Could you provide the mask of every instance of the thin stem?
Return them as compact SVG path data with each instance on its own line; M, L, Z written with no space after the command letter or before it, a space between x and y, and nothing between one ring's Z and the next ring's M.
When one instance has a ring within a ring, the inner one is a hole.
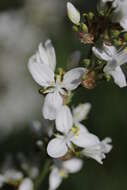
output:
M50 160L48 160L50 159L46 160L46 162L40 174L40 175L35 184L35 190L39 190L40 186L45 178L48 172L49 172Z

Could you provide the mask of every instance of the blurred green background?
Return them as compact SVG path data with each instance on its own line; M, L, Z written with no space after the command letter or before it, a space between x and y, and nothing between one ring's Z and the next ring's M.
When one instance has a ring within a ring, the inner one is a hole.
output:
M30 154L35 147L35 139L32 135L29 125L31 121L41 119L41 114L42 98L37 91L38 87L31 78L27 70L27 61L29 57L36 49L39 42L48 38L51 38L56 49L57 62L60 66L65 67L69 56L74 50L81 50L85 55L85 47L81 44L72 31L70 23L66 15L66 0L28 0L24 1L20 0L0 0L0 64L0 116L0 131L1 135L0 146L0 161L4 160L7 153L15 154L22 151ZM107 157L102 166L92 160L85 160L83 169L80 173L72 175L63 183L59 189L64 190L118 190L127 188L127 118L127 114L126 110L127 106L127 88L121 89L112 83L104 83L94 89L95 90L88 90L79 88L76 93L74 101L75 106L79 102L92 102L92 109L86 124L89 130L94 133L102 139L108 136L113 139L113 150ZM95 10L96 6L96 1L90 0L82 0L78 1L72 1L81 11L86 10ZM29 32L34 31L32 38L27 40L25 39L26 33L23 33L29 25L28 34L27 34L29 39ZM2 14L7 15L12 18L11 21L7 19L1 21ZM41 188L47 190L47 178ZM18 88L12 88L9 82L12 80L13 86ZM18 73L13 80L13 73ZM14 23L15 31L11 30ZM6 22L12 22L8 28L9 24ZM9 14L13 12L13 17ZM21 27L17 24L21 22ZM11 101L12 95L14 100ZM6 31L2 31L3 27ZM15 80L17 76L19 80ZM12 90L11 95L9 90ZM12 35L10 35L10 28Z

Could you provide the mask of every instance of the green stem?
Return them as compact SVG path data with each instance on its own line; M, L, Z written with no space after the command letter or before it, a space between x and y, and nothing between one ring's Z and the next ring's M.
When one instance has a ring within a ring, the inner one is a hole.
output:
M50 160L48 159L45 164L40 174L40 175L35 184L35 190L39 190L40 187L48 172L49 172Z

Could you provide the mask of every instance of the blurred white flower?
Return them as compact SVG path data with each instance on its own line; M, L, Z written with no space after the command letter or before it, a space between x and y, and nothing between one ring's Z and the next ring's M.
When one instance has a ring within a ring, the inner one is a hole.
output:
M52 139L49 143L47 149L48 154L52 157L54 158L58 158L63 156L67 154L68 150L74 151L73 144L74 144L79 147L83 148L94 145L98 140L95 135L90 134L85 127L81 124L79 124L73 127L73 120L71 112L69 108L70 107L65 106L61 107L61 108L57 114L56 119L56 129L63 134L59 135L61 134L56 134L56 138Z
M97 136L98 140L98 142L97 142L93 145L85 148L82 152L82 154L86 156L87 157L91 158L97 161L98 163L103 164L103 161L102 160L106 158L105 154L109 153L111 151L112 147L112 145L110 143L113 141L109 138L106 138L102 141L101 142Z
M124 30L127 31L127 10L126 12L127 8L127 1L125 0L100 0L100 7L103 8L104 8L107 2L112 2L112 9L113 7L112 16L112 21L116 23L120 23L121 27L123 27Z
M0 173L0 187L1 187L6 183L14 183L19 182L23 179L23 175L22 172L19 171L14 169L8 169L4 171L3 171L1 175Z
M80 12L76 9L72 3L68 2L67 5L67 10L68 16L72 23L76 24L77 25L81 24L80 23Z
M119 22L120 24L123 28L123 29L127 31L127 1L125 0L114 0L113 3L113 7L115 8L113 12L113 18L112 18L114 22Z
M62 182L63 179L67 177L70 173L75 173L80 171L83 165L83 161L80 159L72 158L74 159L72 159L65 161L56 160L56 164L54 164L51 170L51 172L49 176L49 190L55 190L59 187Z
M44 47L41 43L39 46L38 52L30 58L28 65L29 70L33 78L40 86L45 88L45 93L48 93L45 98L43 109L43 115L45 119L55 120L57 111L60 108L63 103L63 100L62 95L65 96L67 95L67 92L73 90L77 88L81 82L82 75L85 73L85 69L81 67L73 69L64 74L62 82L60 76L56 77L56 81L55 79L55 75L56 61L56 57L54 48L50 40L47 40Z
M86 119L89 112L91 108L91 104L89 103L83 103L85 104L80 104L80 105L73 109L73 122L75 125Z
M33 181L29 178L24 178L19 187L18 186L18 190L34 190L34 186Z
M104 72L112 76L114 80L114 81L118 86L122 88L123 87L127 86L126 78L120 66L126 63L127 63L127 50L125 49L121 51L120 49L119 51L113 46L108 46L104 44L103 50L101 50L95 47L93 47L93 51L96 56L100 59L107 61L107 65L104 68Z
M4 176L0 174L0 187L1 189L6 181Z

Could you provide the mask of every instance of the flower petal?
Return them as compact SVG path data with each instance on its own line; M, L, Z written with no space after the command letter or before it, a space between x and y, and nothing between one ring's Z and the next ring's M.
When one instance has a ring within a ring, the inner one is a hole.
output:
M53 71L55 70L56 64L56 57L54 48L51 42L51 40L48 40L46 41L44 47L42 43L41 42L38 49L38 53L37 51L36 56L37 62L41 62L40 63L48 65L52 70Z
M56 63L56 59L55 50L51 42L51 40L47 40L45 43L46 53L47 53L49 65L53 71L55 71Z
M56 116L56 126L57 130L65 134L69 133L68 132L72 127L72 115L70 110L68 106L62 106L60 110L58 112Z
M56 190L60 185L62 181L62 178L59 174L59 169L57 167L53 167L49 176L49 190Z
M96 57L102 60L108 61L112 58L108 55L103 51L95 47L93 47L92 50Z
M51 85L52 82L54 82L54 74L52 70L48 67L49 66L44 64L38 63L35 61L35 56L32 56L29 61L28 64L28 68L33 78L39 85L43 87L47 87Z
M45 119L53 120L56 119L56 114L58 110L62 105L63 101L61 96L58 92L55 92L47 94L45 98L44 103L42 110L43 115Z
M77 24L75 25L79 25L80 21L80 12L76 9L72 3L68 2L67 5L67 10L68 16L72 23Z
M54 139L50 141L47 147L47 149L48 155L54 158L59 158L63 156L67 153L68 149L65 142L63 138L54 138Z
M117 54L117 48L116 50L115 46L108 46L105 44L103 44L104 50L108 56L112 57Z
M68 160L63 162L63 167L67 172L71 173L75 173L80 171L83 166L83 161L80 159L73 158L73 159Z
M71 70L66 73L65 74L63 80L62 86L68 90L73 90L75 89L80 85L83 74L85 74L86 70L85 68L79 67L80 68L76 68Z
M32 180L29 178L25 178L20 185L18 189L19 190L34 190L34 186Z
M112 70L108 72L113 78L115 83L121 88L125 87L126 86L127 86L126 78L121 68L119 66L114 69L116 70Z
M87 157L88 157L92 158L98 162L98 163L103 164L103 161L102 160L106 158L105 154L109 153L111 151L112 147L112 145L108 143L110 143L113 141L109 138L106 138L102 141L101 141L98 143L92 146L86 147L82 152L82 154L86 156Z
M100 142L97 136L94 135L88 132L88 131L83 125L79 124L78 123L79 130L78 134L73 136L71 140L74 144L78 146L83 148L94 145Z
M91 108L91 104L89 103L84 103L86 104L81 104L75 108L73 110L73 119L74 123L77 123L83 120L85 120Z

